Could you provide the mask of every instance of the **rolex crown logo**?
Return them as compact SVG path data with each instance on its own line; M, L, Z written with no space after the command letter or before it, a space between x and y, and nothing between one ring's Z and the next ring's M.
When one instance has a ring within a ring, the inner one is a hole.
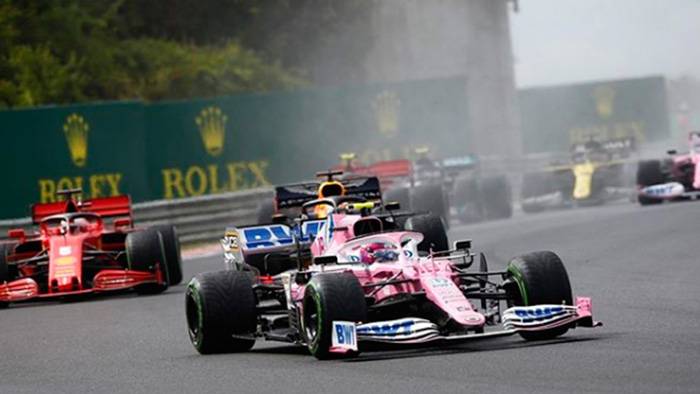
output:
M63 126L63 130L66 138L72 161L77 167L84 167L87 159L87 150L89 126L83 117L77 114L72 114L67 117Z
M395 92L384 91L376 97L373 103L377 124L378 131L387 137L393 137L399 133L399 118L400 100Z
M612 116L614 112L614 101L616 92L612 87L608 86L599 86L594 90L593 94L596 104L596 109L598 114L602 119L606 119Z
M223 150L225 138L225 129L228 118L219 107L211 106L202 110L196 118L195 122L199 128L200 134L206 150L211 156L217 156L221 154Z

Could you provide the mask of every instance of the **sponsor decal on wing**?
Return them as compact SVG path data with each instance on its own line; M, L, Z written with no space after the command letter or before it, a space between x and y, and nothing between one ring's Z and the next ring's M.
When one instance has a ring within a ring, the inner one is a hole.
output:
M404 318L390 321L366 323L357 326L357 334L359 339L363 340L387 342L401 342L406 343L427 342L439 336L437 325L425 319L415 318Z

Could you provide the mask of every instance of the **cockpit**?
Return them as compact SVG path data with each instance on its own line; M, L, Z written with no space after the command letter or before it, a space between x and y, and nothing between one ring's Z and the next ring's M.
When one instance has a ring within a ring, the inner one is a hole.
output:
M364 237L347 243L344 247L339 250L338 255L339 261L343 261L368 264L398 262L402 256L408 259L418 257L417 245L422 241L422 235L415 233L405 233L399 238L395 235L386 234Z

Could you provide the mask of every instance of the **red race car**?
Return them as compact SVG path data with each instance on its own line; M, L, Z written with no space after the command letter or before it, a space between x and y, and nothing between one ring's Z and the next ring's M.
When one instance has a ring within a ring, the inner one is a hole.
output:
M75 189L58 192L67 200L53 203L33 204L32 209L33 224L38 225L38 231L27 235L23 229L9 230L10 242L0 243L0 308L7 307L10 303L45 298L114 291L133 288L138 294L153 294L162 292L172 285L180 283L182 279L180 247L175 230L172 226L158 226L144 229L134 228L129 195L80 201L73 197L82 191Z

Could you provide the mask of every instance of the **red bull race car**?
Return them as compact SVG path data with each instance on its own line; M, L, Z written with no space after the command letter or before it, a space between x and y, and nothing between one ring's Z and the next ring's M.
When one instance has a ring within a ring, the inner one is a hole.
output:
M689 133L689 152L685 154L679 154L674 150L667 151L672 157L667 159L642 161L639 164L637 173L638 195L638 200L641 205L659 204L665 201L676 201L696 199L700 196L700 130Z
M357 356L367 343L397 344L444 343L516 334L527 340L555 338L576 327L593 327L600 324L593 320L590 298L573 296L567 272L559 257L551 252L534 252L512 259L505 270L489 272L485 256L473 253L470 240L459 241L449 250L421 247L425 237L420 231L396 229L387 218L373 214L374 203L365 201L343 201L337 197L305 202L305 212L312 213L317 205L326 205L327 213L322 220L303 214L294 226L280 223L227 229L223 243L228 270L200 274L191 279L186 292L186 315L190 341L200 354L248 351L260 339L285 342L305 347L318 359ZM294 262L296 266L289 268L286 262ZM472 268L478 259L478 269Z
M67 199L53 203L33 204L32 218L37 230L28 234L24 229L9 230L10 241L0 243L0 309L16 302L132 289L139 293L152 294L164 291L171 285L179 284L182 279L180 248L175 229L171 226L160 226L144 229L134 228L130 198L125 196L79 200L73 197L82 192L78 189L58 192Z

